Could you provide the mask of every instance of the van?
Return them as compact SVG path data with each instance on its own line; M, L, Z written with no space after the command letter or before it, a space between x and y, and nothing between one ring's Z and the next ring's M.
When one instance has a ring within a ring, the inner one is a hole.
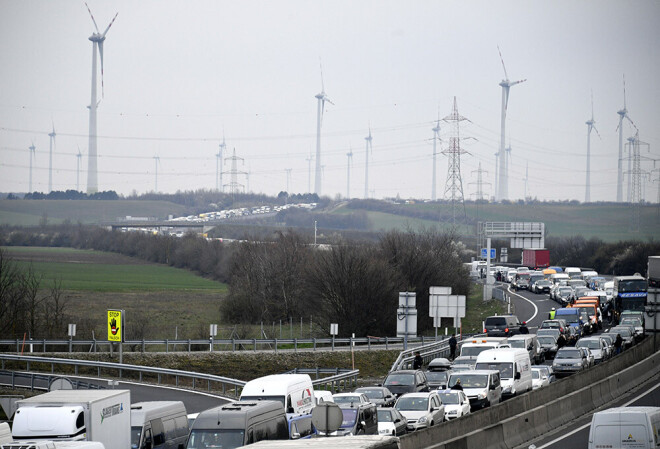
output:
M603 448L622 448L627 447L645 449L652 449L660 446L660 438L658 434L660 427L660 407L644 407L618 407L598 412L593 415L589 434L588 449Z
M566 280L565 281L570 279L569 275L565 273L554 273L556 274L551 274L549 278L552 283L553 281L553 285L558 283L562 280Z
M252 380L246 383L241 392L240 401L278 400L281 403L286 413L291 414L306 414L310 413L315 405L314 390L310 376L306 374L276 374L262 377Z
M511 348L516 348L525 349L529 354L530 360L535 364L540 364L543 360L543 351L542 351L536 335L534 334L521 334L510 337L508 341Z
M473 338L469 340L464 340L462 346L461 344L460 356L467 356L476 358L483 350L502 348L509 348L510 346L506 337L488 337L484 338Z
M214 448L231 449L254 443L261 440L285 440L289 438L289 432L286 415L282 403L278 400L264 400L260 401L240 401L230 403L203 411L195 419L186 444L186 449L201 449Z
M567 267L564 269L564 273L568 274L568 276L572 279L581 279L581 277L582 273L580 268L576 267Z
M464 392L470 401L471 410L474 410L490 406L501 402L502 398L502 389L500 377L500 372L497 370L467 370L469 371L457 372L451 374L448 381L448 389L460 383Z
M531 363L529 354L525 349L506 349L488 350L481 353L477 358L475 369L498 370L500 373L502 388L502 396L509 397L524 393L532 390L532 384Z
M498 316L493 316L487 317L484 323L484 332L489 337L507 337L519 333L520 323L517 316L513 315L500 315Z
M131 449L184 449L189 430L185 405L180 401L148 401L146 402L139 402L131 405Z

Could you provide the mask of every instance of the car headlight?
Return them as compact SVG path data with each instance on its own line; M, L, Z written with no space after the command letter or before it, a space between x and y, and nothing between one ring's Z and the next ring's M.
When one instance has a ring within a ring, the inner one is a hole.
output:
M427 417L421 417L418 421L419 424L424 423L428 422L427 421Z
M482 393L481 393L477 395L477 399L480 400L482 400L486 398L486 395Z
M504 388L502 392L505 393L511 393L512 386L508 386Z
M574 363L573 366L578 366L576 367L582 366L582 363L581 363L577 362L579 363Z

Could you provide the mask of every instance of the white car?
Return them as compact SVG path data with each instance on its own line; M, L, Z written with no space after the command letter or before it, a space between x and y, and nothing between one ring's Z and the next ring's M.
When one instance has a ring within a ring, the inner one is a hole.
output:
M337 393L332 395L332 401L337 404L354 403L370 403L369 398L363 393Z
M378 420L378 435L386 435L399 436L405 434L407 431L407 420L399 411L392 407L382 408L377 408Z
M534 366L531 368L532 372L532 386L533 390L546 386L550 384L550 380L548 376L546 371Z
M445 389L443 390L438 390L438 394L445 408L445 419L448 420L458 418L466 415L470 413L470 402L464 391L458 390Z
M445 411L445 407L442 403L438 394L435 390L430 392L414 393L407 393L400 396L394 406L407 420L407 430L412 431L430 427L437 423L444 421Z

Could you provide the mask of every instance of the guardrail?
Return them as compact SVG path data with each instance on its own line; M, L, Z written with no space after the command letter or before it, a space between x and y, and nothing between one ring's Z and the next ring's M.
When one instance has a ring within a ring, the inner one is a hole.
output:
M126 373L133 373L131 380L137 380L141 382L155 381L158 385L167 383L182 388L198 389L201 381L206 384L206 391L218 391L223 396L238 398L242 389L246 382L239 380L209 374L186 371L144 366L95 361L4 354L0 354L1 369L6 371L7 362L25 363L28 373L36 364L38 368L43 365L50 366L51 373L55 373L55 365L72 366L74 371L73 375L81 375L81 366L84 371L96 370L96 376L100 378L103 371L106 376L114 375L120 379L126 378ZM316 389L326 389L333 392L357 385L358 370L349 370L317 368L304 370L298 369L299 373L315 374L316 379L311 380ZM333 374L326 377L321 377L322 374Z
M383 349L387 350L402 346L404 342L403 337L363 337L359 338L261 339L229 339L145 340L128 340L123 343L123 351L132 352L147 352L147 348L168 352L219 351L261 351L338 350L348 350L352 346L357 350ZM32 352L75 352L93 352L110 352L117 351L117 344L104 340L77 340L18 339L14 340L0 340L0 351L21 353ZM422 345L436 341L435 337L421 337L408 337L408 345Z
M448 358L450 354L450 350L447 336L443 340L420 346L410 349L401 352L389 370L392 371L412 368L414 356L414 352L419 351L425 365L435 358L441 357ZM460 349L463 343L468 340L477 337L482 337L486 334L467 334L457 341L457 356L460 352Z

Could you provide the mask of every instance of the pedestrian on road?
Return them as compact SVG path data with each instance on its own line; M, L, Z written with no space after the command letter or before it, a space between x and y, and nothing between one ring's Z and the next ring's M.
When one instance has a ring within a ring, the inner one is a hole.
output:
M419 351L415 351L415 356L413 362L413 369L421 369L423 365L423 360Z
M566 339L563 334L560 334L557 340L557 345L559 350L560 349L566 345Z
M623 341L621 335L617 333L617 334L614 345L616 352L617 355L621 353Z
M556 308L555 310L554 306L549 313L549 319L555 319Z
M450 354L450 360L452 361L455 359L456 355L457 341L453 332L449 340Z
M519 330L520 332L520 334L529 334L529 330L528 329L525 321L523 321L521 325Z
M462 387L460 379L457 379L457 380L454 386L451 387L451 390L458 390L463 391L463 387Z

